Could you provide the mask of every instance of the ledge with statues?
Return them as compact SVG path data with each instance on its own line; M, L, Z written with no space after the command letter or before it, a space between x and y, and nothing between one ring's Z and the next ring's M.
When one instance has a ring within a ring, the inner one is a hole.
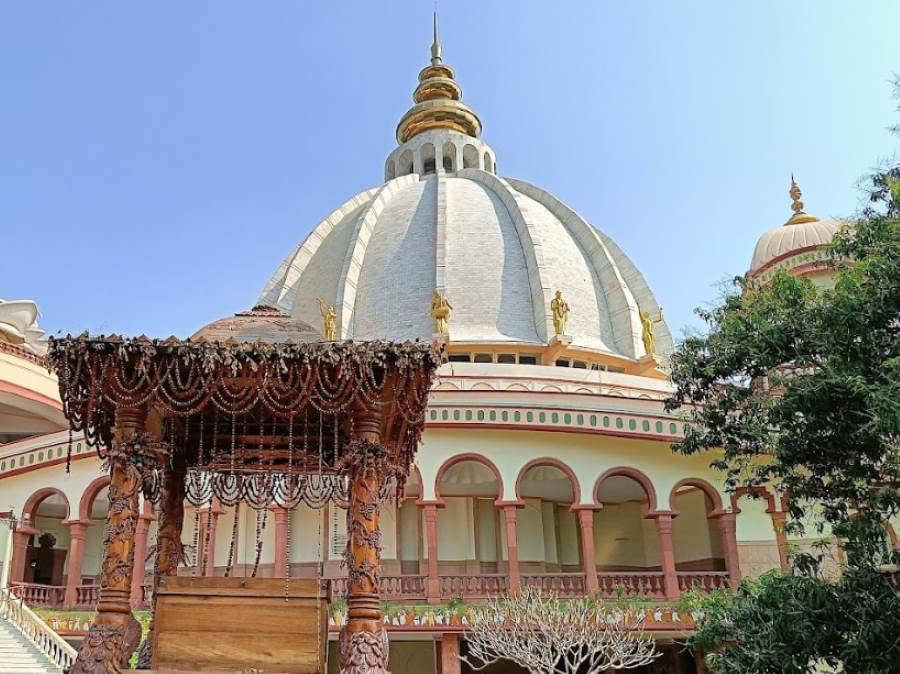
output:
M387 631L404 632L442 632L465 631L486 608L485 604L467 604L457 598L443 604L405 604L382 602L383 620ZM643 629L654 632L661 631L689 632L694 629L695 621L703 617L695 611L681 609L680 604L636 600L619 605L625 617L642 624ZM339 631L346 621L347 607L343 600L335 599L329 607L329 631Z
M485 604L469 604L452 599L445 604L403 604L383 602L384 622L387 630L397 632L443 632L464 631L477 619L479 612L484 610ZM677 604L639 600L622 605L622 610L631 612L637 621L642 621L644 629L651 631L693 631L695 620L702 618L695 611L685 610ZM94 617L94 612L69 610L43 609L37 608L36 612L51 628L63 637L79 638L84 636ZM347 605L342 599L335 599L329 607L329 630L337 632L346 620ZM152 615L149 611L134 611L145 632L149 627Z

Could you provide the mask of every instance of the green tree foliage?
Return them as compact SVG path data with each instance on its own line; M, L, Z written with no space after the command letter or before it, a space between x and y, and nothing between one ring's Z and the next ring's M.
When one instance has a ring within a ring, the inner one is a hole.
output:
M675 451L687 454L716 449L722 452L713 465L725 471L728 487L769 485L787 493L794 528L813 503L821 510L822 520L847 541L846 548L854 564L862 564L884 545L880 522L900 512L900 217L900 182L888 178L888 186L857 221L844 228L829 250L836 274L834 288L817 288L809 281L781 272L764 286L738 278L735 289L716 309L699 311L710 327L708 335L687 338L672 357L672 375L676 390L667 403L668 409L688 409L693 422Z
M788 575L772 572L754 581L745 580L736 594L722 591L712 596L691 595L685 601L699 617L693 643L704 651L709 669L720 674L809 674L811 663L827 664L833 668L842 667L845 674L896 674L900 669L900 653L897 642L900 637L900 618L897 589L888 576L870 567L848 569L837 581L829 582L805 573Z
M738 592L693 600L702 613L695 640L705 649L710 669L721 674L806 674L813 662L841 665L847 674L900 673L900 574L887 574L883 565L891 560L882 523L900 512L900 164L876 172L868 186L868 199L859 216L844 228L828 249L835 285L823 288L781 272L765 285L739 278L718 307L698 311L709 327L706 335L687 338L672 357L673 392L666 409L681 411L693 422L674 450L687 455L714 451L713 466L723 471L728 488L762 485L785 493L790 516L788 531L802 533L804 519L822 532L841 537L849 565L836 581L822 578L815 554L795 555L792 574L771 573L756 581L745 581Z

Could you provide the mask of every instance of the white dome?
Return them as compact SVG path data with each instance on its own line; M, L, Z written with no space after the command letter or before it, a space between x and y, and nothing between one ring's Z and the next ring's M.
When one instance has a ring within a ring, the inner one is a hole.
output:
M442 290L453 307L449 335L452 343L546 343L554 337L550 301L558 289L571 307L567 331L573 345L636 359L644 356L638 307L655 315L659 307L644 278L617 245L549 193L522 181L500 178L482 169L405 175L355 196L327 217L284 261L261 293L258 304L275 306L312 325L321 325L317 296L336 306L339 339L432 339L435 325L429 313L434 288ZM657 350L662 355L672 350L672 337L664 322L656 328Z
M436 24L430 64L420 72L412 108L401 118L396 135L399 144L385 161L385 185L357 194L320 223L282 264L261 293L258 304L276 307L311 325L322 325L318 297L336 308L337 339L432 340L436 326L430 312L435 289L452 305L448 338L454 344L548 344L555 339L551 302L558 291L569 306L565 345L636 359L644 357L640 309L655 317L660 309L644 278L616 245L551 194L527 183L498 177L496 153L481 137L481 120L462 100L453 69L443 63ZM657 355L666 356L673 348L671 335L664 321L654 328Z
M755 274L761 271L775 261L816 250L822 246L830 244L834 236L840 230L841 222L837 220L816 220L784 225L768 231L761 236L756 245L751 262L750 273Z

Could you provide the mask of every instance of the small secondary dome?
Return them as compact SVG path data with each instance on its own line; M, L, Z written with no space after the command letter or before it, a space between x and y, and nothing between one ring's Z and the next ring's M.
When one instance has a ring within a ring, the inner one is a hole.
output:
M769 230L761 236L756 245L748 274L755 278L768 271L780 268L794 269L807 264L819 267L825 258L825 253L820 249L830 243L841 226L840 221L832 219L822 220L805 212L801 190L792 176L790 192L793 214L789 220L782 226Z
M0 299L0 342L10 343L19 346L39 355L44 355L48 349L45 334L38 324L39 311L35 302L31 300L13 300L9 301Z
M197 331L190 339L195 342L224 342L230 339L242 343L250 343L260 341L268 343L281 343L289 341L305 343L323 341L323 336L308 324L294 318L279 309L269 306L256 305L253 309L211 322Z

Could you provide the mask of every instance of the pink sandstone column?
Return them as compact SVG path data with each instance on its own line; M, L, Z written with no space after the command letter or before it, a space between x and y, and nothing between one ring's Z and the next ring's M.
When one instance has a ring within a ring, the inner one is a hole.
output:
M17 526L13 534L13 556L10 576L9 578L10 582L23 582L25 577L28 542L31 537L40 534L39 530L33 528L25 524Z
M514 594L521 589L521 580L519 571L517 533L517 513L518 507L514 504L506 504L502 506L505 520L507 541L509 585L509 591Z
M428 577L426 583L426 598L429 603L435 603L440 601L440 584L438 564L437 519L437 505L432 503L420 505L422 509L425 522L425 532L428 561Z
M725 513L718 518L718 522L722 537L725 559L725 563L729 578L729 583L732 589L737 589L741 578L740 567L737 549L736 534L736 515L733 513Z
M439 646L440 654L439 670L441 674L460 674L461 670L461 666L459 658L460 654L460 642L459 635L455 633L443 633Z
M135 536L134 560L132 574L132 583L131 588L130 603L133 608L138 608L143 602L143 585L145 577L145 568L147 552L147 541L150 524L155 518L153 515L142 514L138 517Z
M64 522L69 528L70 541L67 565L68 566L64 599L64 608L69 609L74 608L78 603L77 589L81 582L85 545L88 523L78 520Z
M706 670L704 660L704 654L702 650L695 647L694 654L696 669L696 674L706 674Z
M672 534L672 513L660 513L655 516L659 542L659 552L664 580L665 595L667 599L677 599L680 595L677 576L673 543Z
M284 578L287 571L288 556L287 545L287 539L289 511L281 507L275 507L273 510L275 518L275 544L273 577L278 578Z
M588 595L596 592L599 588L595 558L594 535L594 510L589 508L581 508L576 511L579 519L582 548L582 554L586 583L586 588Z
M790 571L790 563L787 537L784 530L785 523L788 513L783 511L771 511L770 515L773 524L779 556L780 566L783 571Z

